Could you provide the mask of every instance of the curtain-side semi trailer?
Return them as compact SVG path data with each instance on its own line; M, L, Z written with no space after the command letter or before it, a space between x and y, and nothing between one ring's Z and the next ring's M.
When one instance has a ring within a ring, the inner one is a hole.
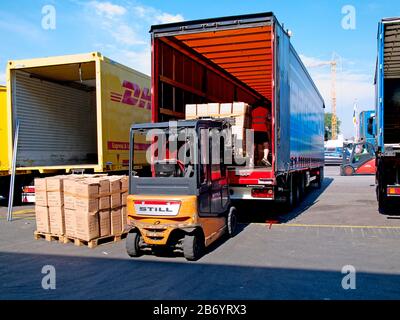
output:
M376 110L377 170L376 178L377 188L377 196L381 213L386 213L394 200L400 198L400 88L400 18L388 18L381 21L378 27L378 55L375 81L376 91Z
M272 156L272 167L261 166L250 169L240 166L229 168L229 179L231 198L235 200L266 200L286 202L290 206L298 202L311 182L320 186L323 179L324 157L324 102L317 88L291 43L289 34L283 28L272 13L255 14L226 17L152 26L150 31L152 38L152 122L160 122L185 118L185 104L244 102L254 106L260 101L269 101L271 110L270 145Z
M34 177L43 174L53 174L69 172L75 169L87 172L127 172L129 167L129 129L132 123L151 122L151 96L150 77L107 58L97 51L92 53L21 60L9 61L7 68L7 93L6 106L2 105L0 117L1 158L1 169L5 176L0 177L1 195L8 194L14 141L17 124L19 122L19 130L16 161L16 171L15 200L19 200L21 186L30 185ZM137 153L145 154L138 148Z

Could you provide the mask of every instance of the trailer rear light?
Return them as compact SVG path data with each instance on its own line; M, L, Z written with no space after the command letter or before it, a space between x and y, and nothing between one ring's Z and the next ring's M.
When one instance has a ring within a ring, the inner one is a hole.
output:
M35 187L33 186L24 186L23 189L23 191L21 192L26 193L35 193Z
M390 196L400 196L400 186L391 186L387 187L387 194Z
M274 197L274 193L272 189L260 189L254 188L256 189L252 189L251 194L252 197L255 198L272 198Z

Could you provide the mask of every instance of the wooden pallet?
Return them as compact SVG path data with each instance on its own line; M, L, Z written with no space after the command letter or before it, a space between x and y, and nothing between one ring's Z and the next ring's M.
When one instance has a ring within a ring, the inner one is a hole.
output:
M64 236L62 235L56 235L48 233L41 232L35 231L34 232L34 238L35 240L44 239L47 241L57 241L61 243L64 243Z
M75 246L86 246L90 248L94 248L98 246L99 245L106 244L112 242L116 242L120 241L125 238L126 238L127 234L127 232L126 232L116 235L111 235L94 239L89 241L83 240L73 237L64 236L63 238L63 242L64 244L69 243L74 243Z

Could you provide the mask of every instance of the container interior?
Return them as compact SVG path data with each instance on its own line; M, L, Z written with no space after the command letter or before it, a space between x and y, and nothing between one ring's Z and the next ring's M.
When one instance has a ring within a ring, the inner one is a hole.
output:
M400 143L400 39L400 23L398 23L385 25L384 65L384 110L384 138L385 144L396 144Z
M185 104L194 104L216 102L223 103L235 101L245 102L251 104L263 99L272 100L273 55L272 26L262 26L213 31L209 32L196 32L180 33L174 36L158 37L157 56L159 60L156 64L159 68L156 72L158 76L159 95L158 100L160 117L159 121L167 121L171 118L184 118Z
M18 141L17 167L43 167L64 165L75 166L93 164L98 164L97 135L96 97L96 72L95 62L87 62L62 65L47 66L31 68L20 68L11 70L13 123L14 133L17 119L19 120L20 126Z

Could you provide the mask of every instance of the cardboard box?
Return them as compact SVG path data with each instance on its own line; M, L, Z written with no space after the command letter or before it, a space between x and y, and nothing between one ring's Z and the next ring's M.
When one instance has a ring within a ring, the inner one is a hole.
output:
M208 104L198 104L197 107L197 117L207 117L208 115Z
M90 213L80 209L75 210L76 222L76 237L82 240L89 241L99 237L99 215L96 213Z
M60 207L64 205L64 196L63 192L59 191L47 191L47 205L50 207Z
M111 234L111 217L110 210L101 210L100 212L99 210L99 215L100 233L100 237L102 237L107 236Z
M108 179L100 178L99 180L98 178L99 188L99 210L111 209L110 208L110 183Z
M64 209L65 229L65 235L71 237L76 237L76 219L75 210L65 209Z
M64 181L64 205L65 209L75 210L75 185L76 181L73 179L69 179Z
M197 115L197 105L195 104L187 104L185 107L185 118L188 119L195 119Z
M127 200L128 192L123 192L125 193L121 193L121 204L122 206L126 206L127 204Z
M220 104L220 112L219 110L220 115L228 115L232 114L232 103L224 103Z
M213 117L217 117L220 113L220 104L218 103L209 103L208 106L208 116Z
M55 235L64 235L65 231L64 209L63 207L62 207L49 207L49 212L50 228L50 232Z
M98 196L99 192L99 184L96 182L92 182L84 180L82 181L76 181L75 188L75 206L76 210L88 212L95 213L99 210L99 200Z
M45 191L48 189L46 189L47 187L46 182L46 178L35 178L34 181L35 191Z
M121 209L120 207L118 208L111 209L111 235L116 235L121 234L122 230L122 222Z
M48 206L41 206L37 205L35 206L36 224L36 231L40 232L49 233L50 233L50 226L49 211L47 207Z
M249 109L248 104L247 104L243 102L234 102L232 106L232 113L235 114L239 115L248 113L249 111Z
M47 202L47 192L44 190L37 190L35 185L35 203L37 206L46 207L47 207L48 203Z
M63 187L63 180L66 179L67 176L56 176L52 177L46 178L46 188L47 192L51 191L52 192L63 192L64 188Z
M121 209L121 213L122 227L122 231L124 231L128 228L127 211L127 207L125 206L124 205Z
M129 180L127 176L122 176L121 181L121 192L127 192L129 188Z
M116 208L121 206L121 178L117 177L110 177L110 191L111 195L110 200L110 204L111 208Z

